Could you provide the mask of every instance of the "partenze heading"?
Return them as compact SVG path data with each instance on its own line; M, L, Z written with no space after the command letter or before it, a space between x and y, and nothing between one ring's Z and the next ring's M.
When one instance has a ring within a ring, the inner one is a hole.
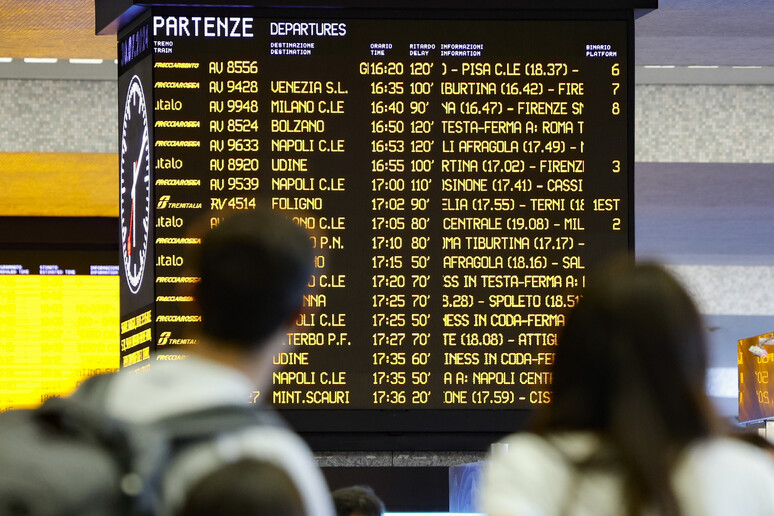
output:
M172 37L209 37L232 38L253 38L253 23L254 19L250 17L188 16L153 16L153 36Z

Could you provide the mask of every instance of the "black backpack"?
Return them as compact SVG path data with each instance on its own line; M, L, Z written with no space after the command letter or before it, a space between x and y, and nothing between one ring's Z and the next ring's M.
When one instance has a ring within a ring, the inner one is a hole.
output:
M258 425L282 425L281 421L270 411L249 405L218 407L171 417L152 424L140 425L118 421L106 415L102 409L106 387L112 376L104 375L88 379L75 394L67 398L50 398L38 409L10 411L0 414L0 516L156 516L161 508L161 477L170 460L188 446L214 437L223 433Z

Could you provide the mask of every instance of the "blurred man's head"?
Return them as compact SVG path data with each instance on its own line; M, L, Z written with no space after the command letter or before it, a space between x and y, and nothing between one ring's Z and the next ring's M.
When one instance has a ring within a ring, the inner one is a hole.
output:
M245 458L233 463L227 463L215 469L190 487L182 507L176 512L176 516L250 515L257 516L310 516L305 513L303 503L298 487L283 469L271 463L255 459Z
M194 266L201 279L195 290L195 297L201 311L203 335L233 347L251 351L260 348L269 337L279 329L293 322L298 313L312 270L313 252L308 233L290 220L266 208L240 212L224 220L215 228L204 235Z
M335 490L332 494L337 516L382 516L385 510L383 502L379 499L371 488L367 486L353 486Z

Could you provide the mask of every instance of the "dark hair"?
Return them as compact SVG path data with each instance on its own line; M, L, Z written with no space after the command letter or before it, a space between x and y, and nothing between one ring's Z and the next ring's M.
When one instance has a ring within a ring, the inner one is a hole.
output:
M175 516L208 516L217 515L240 516L305 516L303 504L299 491L286 472L274 464L254 459L242 459L236 462L220 467L198 481L189 491L182 509Z
M380 498L376 496L372 488L368 486L352 486L335 490L332 494L337 516L380 516L384 513L385 509L384 505Z
M559 339L554 368L552 403L548 406L538 430L544 433L565 430L594 431L607 443L606 449L622 472L628 514L640 514L645 507L652 507L661 515L679 514L679 507L670 483L670 472L681 451L692 441L708 436L714 431L715 419L704 391L707 360L706 344L700 315L689 296L672 276L655 264L636 265L630 260L621 260L610 264L589 277L589 282L578 305L571 311Z
M299 307L312 271L312 247L308 233L295 223L264 207L239 213L223 220L216 228L204 235L194 266L201 279L195 290L195 296L202 314L202 328L204 333L235 345L249 347L258 345L295 314Z

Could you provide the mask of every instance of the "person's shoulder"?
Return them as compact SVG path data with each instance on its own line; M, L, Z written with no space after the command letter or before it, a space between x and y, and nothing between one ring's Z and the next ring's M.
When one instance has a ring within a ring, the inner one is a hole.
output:
M688 450L686 456L686 461L693 462L708 463L710 462L725 465L730 468L737 467L741 468L758 467L774 472L774 458L764 450L732 437L719 437L694 443Z
M714 474L741 479L759 476L774 487L774 457L764 450L735 438L727 437L719 437L696 443L690 447L685 456L684 463L689 467L693 466L700 469L711 468Z
M568 460L580 460L598 449L601 440L594 434L589 432L561 432L544 435L527 432L523 432L510 435L502 440L492 449L497 450L492 456L510 457L519 461L525 458L542 459L547 461L564 463Z
M231 438L240 442L240 446L257 455L264 455L268 457L276 456L301 455L309 458L313 454L303 439L291 430L281 425L256 425L236 432Z
M700 514L704 516L733 514L766 515L774 514L774 460L767 452L734 438L719 437L696 442L689 447L676 468L673 478L675 489L686 508L685 515Z
M197 411L212 407L244 404L253 386L239 370L191 354L183 360L161 360L153 362L147 371L137 372L122 371L116 374L108 387L105 404L106 411L119 419L139 422L151 422L170 416Z
M244 454L270 462L283 468L294 481L300 490L309 514L324 516L333 514L333 507L327 484L318 466L313 453L304 440L292 430L282 426L261 425L242 430L232 437L242 449Z
M511 478L509 482L517 479L523 485L535 484L536 488L546 478L566 477L572 467L570 462L586 455L598 445L598 441L592 435L584 433L567 433L545 436L527 432L509 435L493 447L485 468L485 478L496 484L501 479Z
M230 463L246 458L268 463L283 470L292 481L299 491L307 513L322 516L330 516L334 514L327 484L316 462L313 454L302 438L286 427L279 425L257 424L232 431L224 432L212 439L191 446L182 451L165 476L165 489L167 502L171 507L179 506L193 478L213 469L219 464Z
M590 434L578 432L565 433L546 436L526 432L510 435L495 445L485 465L481 495L481 507L490 515L525 514L543 514L558 513L561 509L562 498L561 493L567 493L574 473L571 461L585 455L598 446L598 440Z
M509 490L516 482L527 492L544 492L548 486L568 484L574 472L573 464L586 458L600 448L600 440L596 435L586 432L565 432L547 435L525 432L508 436L493 447L484 469L485 483L496 490Z
M317 477L320 472L313 453L304 440L289 428L278 425L255 425L238 431L220 438L217 444L220 449L231 449L239 450L241 456L249 456L284 466L293 474L308 480L310 476Z

